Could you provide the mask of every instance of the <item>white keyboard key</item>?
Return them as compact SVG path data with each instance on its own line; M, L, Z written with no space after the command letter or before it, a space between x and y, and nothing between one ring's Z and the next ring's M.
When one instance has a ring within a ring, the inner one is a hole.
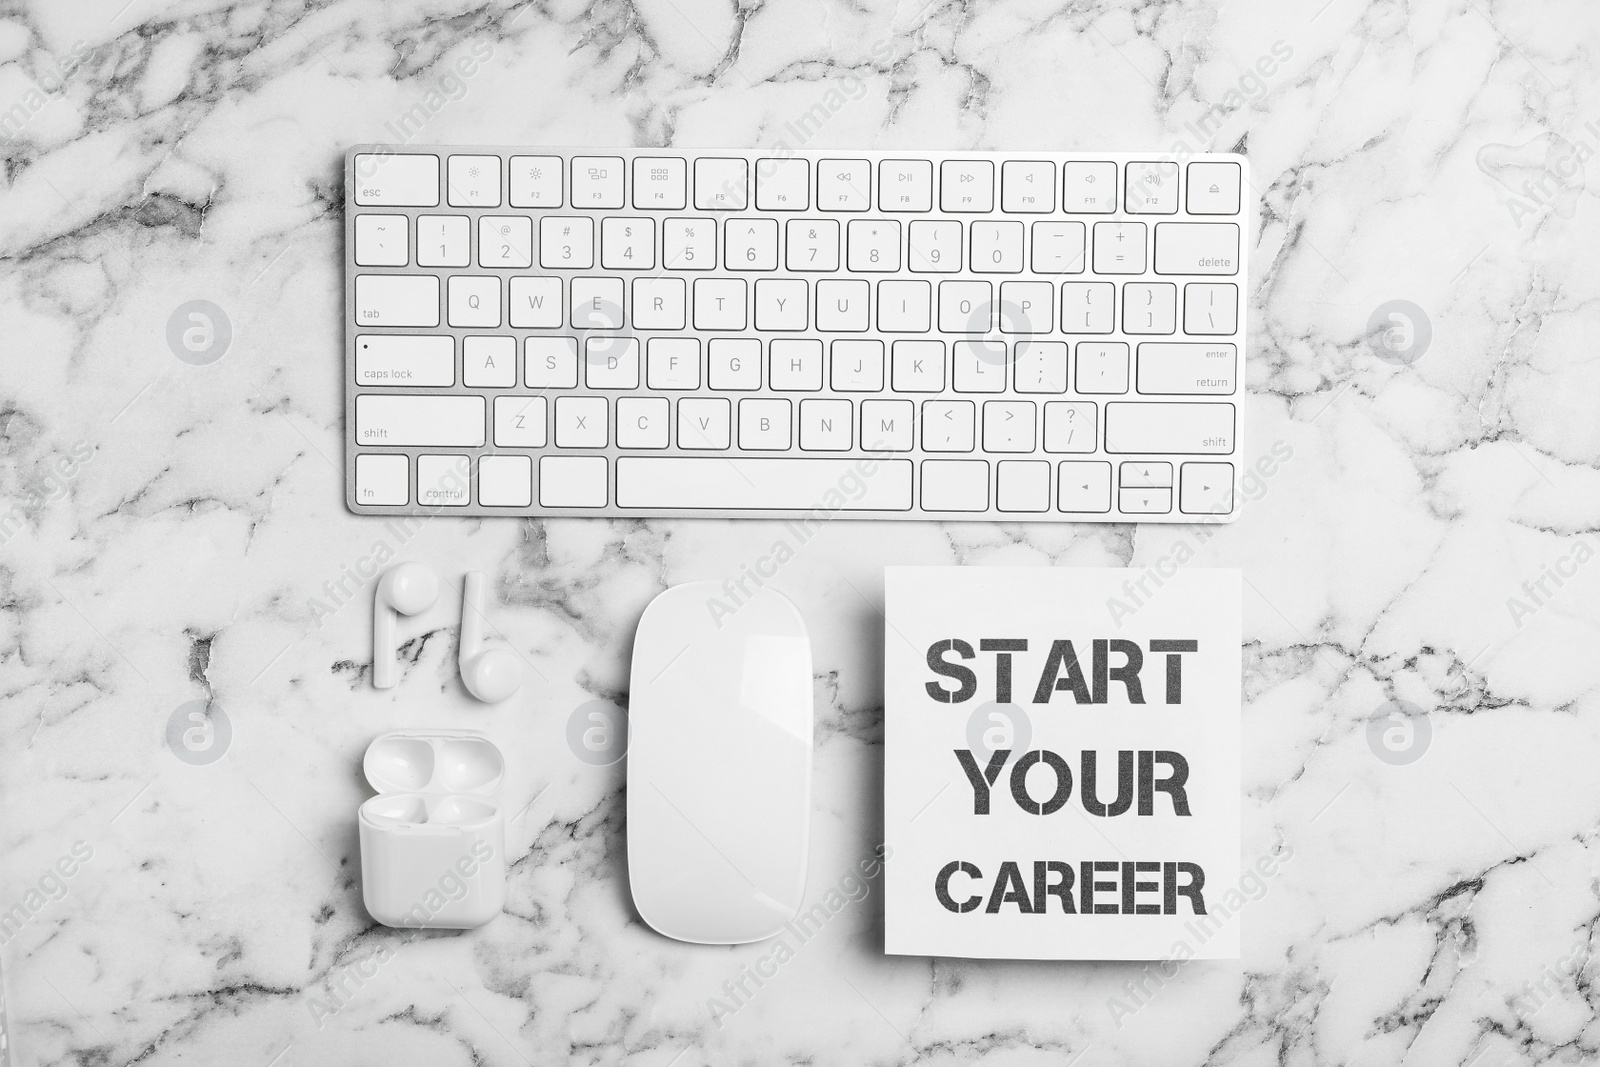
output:
M798 331L806 329L809 320L808 295L808 283L802 279L758 279L755 284L755 329L767 331Z
M791 403L788 399L770 398L746 398L739 401L739 447L744 450L788 450L791 446Z
M1061 288L1061 304L1060 333L1085 334L1111 333L1114 326L1115 283L1110 282L1063 282Z
M799 447L806 451L849 451L853 442L853 403L845 399L807 399L800 402L800 422Z
M355 280L355 321L362 326L384 326L437 327L439 323L439 278L429 275L358 275Z
M882 392L884 381L884 358L883 341L874 339L840 339L832 342L830 384L835 392Z
M683 210L686 206L687 164L683 158L675 157L640 157L633 159L633 206L637 209Z
M1192 214L1237 214L1240 208L1241 180L1242 176L1239 164L1231 162L1191 162L1187 169L1186 210Z
M900 270L900 222L891 220L866 219L849 221L847 232L847 267L854 272L891 272Z
M860 444L863 449L875 452L892 451L908 451L912 450L915 416L914 402L907 400L868 400L861 403L861 421Z
M715 220L709 219L677 218L665 220L663 231L663 266L670 270L709 270L715 268L716 260Z
M994 210L994 167L992 162L985 160L948 160L942 162L940 168L940 209L946 213L987 212Z
M1067 388L1068 346L1062 342L1040 341L1017 341L1014 347L1013 372L1013 389L1019 393L1064 393Z
M1125 168L1126 185L1125 194L1125 206L1128 213L1161 214L1172 214L1177 212L1179 183L1178 166L1175 162L1129 162Z
M1171 512L1172 500L1172 490L1168 488L1125 488L1118 491L1118 510L1125 514L1165 514Z
M1234 449L1235 408L1233 404L1176 402L1168 403L1111 402L1106 404L1105 452L1127 454L1173 453L1177 454L1222 455L1231 454Z
M943 392L945 385L945 343L937 340L897 340L892 345L892 389L898 392Z
M694 202L697 210L746 210L748 165L745 159L705 157L694 160Z
M662 449L668 447L670 430L669 399L662 397L625 397L618 399L616 415L617 427L616 437L618 448L637 449Z
M809 161L802 158L781 158L765 157L756 161L756 198L758 211L800 211L809 208Z
M482 446L485 435L485 402L482 396L403 396L360 394L355 399L356 440L359 444L374 446Z
M447 335L358 335L356 342L356 383L361 386L376 387L447 387L455 384L454 339Z
M1189 283L1185 285L1184 306L1184 332L1193 335L1231 335L1238 331L1238 287L1232 283Z
M1096 404L1092 402L1052 401L1045 404L1043 443L1045 452L1062 453L1094 453L1097 447L1097 415Z
M910 223L908 229L908 265L910 270L921 273L956 273L962 268L962 225L958 222L918 220Z
M539 500L542 507L565 507L604 508L607 502L607 462L605 457L567 456L542 456L539 463Z
M385 152L377 154L357 154L354 161L354 201L362 206L408 206L433 207L439 204L439 161L438 156Z
M530 388L575 388L578 380L577 340L570 337L527 337L524 343L524 384Z
M702 278L694 281L694 328L701 330L744 330L747 326L747 296L746 283L744 279Z
M823 383L823 343L820 339L806 338L802 339L775 339L769 342L770 365L769 370L769 387L775 391L820 391Z
M1180 464L1180 486L1179 511L1188 514L1217 515L1228 514L1233 511L1233 464L1226 463L1194 462Z
M1004 162L1002 169L1002 209L1009 213L1048 213L1055 209L1055 164L1043 161L1013 161Z
M468 457L452 455L420 455L417 459L417 491L418 503L429 508L448 507L463 507L471 504L471 467Z
M532 266L532 220L526 216L482 215L479 219L479 266L524 269Z
M594 258L594 241L593 220L586 216L546 216L540 220L540 265L546 269L592 269Z
M864 160L823 159L818 162L818 209L830 211L865 211L870 208L871 164Z
M653 269L655 265L655 224L653 219L646 218L610 216L603 219L601 229L601 260L603 268L616 270L635 269Z
M1119 485L1124 488L1146 488L1150 487L1172 488L1172 463L1164 462L1124 462L1119 465Z
M994 312L991 298L992 284L985 281L942 281L939 285L939 328L941 332L970 335L987 333L991 326Z
M1074 380L1076 392L1086 394L1119 394L1127 392L1129 379L1129 348L1126 342L1080 342L1077 346Z
M519 328L560 328L563 323L562 285L560 277L514 277L509 280L509 318L511 326Z
M837 271L839 263L839 222L831 219L794 219L788 221L786 231L786 265L788 270L798 272L821 271Z
M622 158L607 156L574 156L571 161L571 205L576 208L621 208L625 205L624 190L626 164Z
M673 277L638 278L633 284L632 320L636 328L654 330L683 330L686 325L686 279Z
M494 443L496 447L542 448L547 444L547 402L544 396L497 396L494 401Z
M359 454L355 458L356 503L371 506L402 506L409 503L409 466L407 456L391 454Z
M478 475L479 485L479 503L486 506L525 508L531 505L533 476L532 457L520 455L489 455L479 461Z
M1176 284L1161 282L1130 282L1124 284L1123 301L1124 317L1123 330L1129 334L1173 334L1176 329Z
M1002 341L956 341L952 346L953 378L956 392L1004 392L1006 379L1007 345Z
M1053 332L1055 293L1054 283L1046 281L1007 281L1000 284L1001 309L998 324L1003 333L1043 334Z
M912 506L912 463L908 460L879 460L872 474L863 476L861 459L827 458L685 457L627 457L617 460L617 506L637 509L783 511L813 512L820 502L842 495L840 486L855 480L866 487L859 495L845 496L841 511L909 511Z
M1035 222L1032 227L1032 246L1031 263L1033 272L1041 274L1082 274L1085 268L1085 225L1081 222Z
M622 279L609 278L575 277L570 282L570 323L575 329L620 330L625 325L624 303L625 285Z
M508 168L510 193L509 202L512 207L527 208L558 208L563 206L563 178L564 162L559 156L514 156L509 159Z
M996 464L996 505L998 510L1008 512L1045 512L1049 510L1050 495L1051 465L1048 461L1002 461Z
M1240 227L1234 223L1161 223L1156 226L1155 272L1161 274L1233 275L1238 273Z
M583 397L561 396L556 398L554 408L554 445L563 448L604 448L608 442L608 401L602 397Z
M778 225L776 220L767 218L728 219L724 226L725 240L724 266L729 270L746 271L770 271L776 269L778 260Z
M971 250L970 269L976 273L1020 273L1023 268L1023 252L1024 224L1017 221L976 221L971 224Z
M587 337L585 350L586 384L589 389L637 389L640 381L639 339L632 337L592 337Z
M879 168L879 209L888 212L925 212L931 210L933 174L932 163L927 160L894 159L881 161Z
M721 391L749 391L759 389L761 384L762 341L752 338L716 338L708 341L708 384L711 389Z
M869 327L871 294L869 281L864 280L835 280L818 280L816 287L816 328L823 332L865 332Z
M988 462L983 460L924 460L921 465L922 482L921 507L929 511L979 512L988 509Z
M972 401L929 400L922 403L922 446L924 451L937 452L971 452L974 448L974 428L975 406Z
M706 397L702 398L684 398L678 402L678 446L683 449L702 450L723 450L730 447L731 405L727 398Z
M1100 461L1060 461L1058 467L1057 507L1061 512L1099 514L1109 513L1111 504L1111 464Z
M404 215L363 214L356 216L354 260L358 266L406 266L409 261L409 218Z
M699 388L700 379L699 339L692 337L651 337L647 345L647 387L658 390L690 390Z
M1117 201L1117 165L1113 162L1074 162L1065 163L1063 169L1063 210L1070 213L1107 214L1114 212Z
M418 216L417 223L417 261L419 266L466 267L470 262L470 220L465 216Z
M469 388L512 388L517 382L516 340L512 337L484 336L468 336L462 340L462 383Z
M983 449L987 452L1004 452L1009 453L1032 452L1035 448L1035 405L1030 401L988 401L983 404Z
M885 280L878 283L878 329L883 332L928 332L931 325L932 288L930 282L919 280ZM1048 300L1053 304L1053 289Z
M1169 343L1148 342L1137 345L1137 390L1143 394L1232 395L1236 390L1236 349L1232 343Z
M1143 223L1102 222L1094 224L1093 243L1093 261L1095 274L1143 274L1146 269L1146 227Z
M501 202L500 183L500 160L498 156L482 155L453 155L448 158L447 173L447 199L450 206L490 208L499 207Z

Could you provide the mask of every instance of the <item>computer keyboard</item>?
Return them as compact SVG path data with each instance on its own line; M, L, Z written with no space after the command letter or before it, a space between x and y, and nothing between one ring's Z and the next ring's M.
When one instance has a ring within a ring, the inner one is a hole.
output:
M424 147L356 146L346 155L346 479L348 508L359 514L824 517L1013 521L1227 522L1236 515L1246 326L1247 168L1242 156L1209 154L1178 161L1155 154Z

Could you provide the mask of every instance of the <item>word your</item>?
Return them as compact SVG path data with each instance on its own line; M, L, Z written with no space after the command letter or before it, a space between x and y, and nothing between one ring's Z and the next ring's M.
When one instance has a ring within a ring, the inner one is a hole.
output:
M50 869L38 879L36 887L31 887L23 894L22 899L0 914L0 945L6 944L50 903L64 898L68 891L67 882L94 856L94 850L87 842L80 840L73 843L68 852L57 859Z
M1200 148L1196 149L1187 141L1181 138L1172 145L1171 153L1177 162L1182 162L1198 151L1203 151L1215 138L1229 117L1249 103L1263 99L1268 94L1268 84L1294 56L1294 49L1280 38L1272 43L1268 52L1258 57L1253 67L1238 79L1236 88L1230 88L1196 120L1185 124L1185 132L1193 135Z
M837 885L826 890L819 901L784 925L784 933L776 934L774 947L750 964L741 965L739 976L722 984L721 991L726 999L708 998L706 1007L720 1030L727 1020L748 1004L766 983L776 977L781 967L796 956L798 948L816 937L827 924L850 904L864 900L870 893L870 882L879 875L892 850L886 843L858 863L859 875L847 870Z
M423 521L414 517L386 520L383 528L389 536L375 541L368 552L356 560L353 570L350 564L341 564L339 578L323 582L322 591L327 600L312 597L307 598L307 607L316 629L321 629L325 622L364 591L368 583L378 576L400 549L409 542L423 526Z
M1036 749L1025 752L1013 767L1009 784L1012 798L1023 811L1038 815L1051 814L1065 806L1073 791L1073 775L1065 760L1052 750ZM1138 816L1154 815L1154 793L1158 790L1169 793L1175 815L1187 817L1191 814L1185 788L1189 773L1188 761L1178 752L1143 750L1137 752ZM1081 803L1086 813L1101 817L1116 817L1132 809L1135 793L1135 751L1119 750L1117 798L1108 805L1097 797L1097 752L1084 749L1080 754ZM974 791L973 815L990 815L990 790L1012 753L1009 749L996 750L981 770L971 751L962 749L954 753ZM1027 782L1029 770L1041 764L1051 769L1057 785L1049 799L1037 802L1030 794ZM1171 769L1171 775L1161 779L1154 777L1157 763Z
M1032 898L1016 861L1003 861L989 893L985 914L998 914L1004 904L1015 904L1020 914L1048 914L1050 896L1056 896L1060 913L1087 915L1176 915L1178 896L1186 897L1195 916L1208 914L1203 895L1205 876L1199 864L1168 861L1080 861L1076 875L1078 898L1075 909L1073 897L1075 874L1072 863L1056 860L1036 860L1032 866ZM950 881L959 874L980 882L984 877L978 866L965 861L951 861L938 872L933 890L942 907L957 914L975 911L985 898L977 893L957 902L950 893ZM1139 899L1140 894L1159 894L1159 902ZM1161 874L1161 881L1139 877L1144 874ZM1101 874L1117 875L1115 879L1100 879ZM1178 881L1180 874L1187 878L1181 885Z
M1092 688L1085 678L1072 640L1054 640L1046 656L1032 700L1033 704L1048 704L1056 691L1068 691L1077 704L1107 704L1110 681L1124 685L1129 704L1137 705L1146 703L1140 675L1144 660L1143 650L1133 641L1122 639L1093 639L1092 644ZM957 689L945 689L939 680L925 683L927 694L936 702L956 704L972 699L978 692L978 677L972 669L944 658L952 651L965 661L977 657L971 644L957 637L935 642L927 651L926 665L936 674L956 681ZM995 653L995 703L1011 703L1012 681L1012 654L1029 651L1027 638L979 639L978 650ZM1165 704L1182 703L1181 653L1198 651L1198 640L1150 640L1149 652L1165 655ZM1124 663L1116 667L1110 664L1111 653L1122 655Z
M1184 929L1194 938L1177 940L1165 959L1145 964L1139 977L1124 982L1123 989L1129 1001L1116 997L1107 998L1107 1007L1118 1028L1122 1027L1124 1020L1148 1005L1163 987L1177 977L1183 966L1195 956L1197 946L1203 946L1234 915L1248 903L1262 899L1269 890L1268 881L1278 875L1281 865L1293 857L1294 848L1286 842L1281 842L1273 851L1258 858L1251 869L1247 868L1234 887L1219 895L1214 894L1210 911L1203 920L1191 920Z
M1514 595L1507 599L1506 606L1517 629L1523 628L1525 619L1538 613L1553 597L1566 581L1576 576L1579 567L1595 556L1595 550L1586 539L1577 538L1574 548L1557 558L1553 565L1543 563L1539 578L1523 581L1521 589L1527 597L1526 601ZM1546 588L1553 583L1554 589Z
M470 56L461 56L454 62L454 71L447 69L427 91L422 98L394 121L385 123L385 129L395 137L395 145L406 145L419 136L425 126L449 103L463 98L469 90L465 80L473 77L494 55L494 47L484 40L471 45ZM383 157L392 154L384 147L378 147L363 160L358 160L356 171L358 178L369 179L375 175Z

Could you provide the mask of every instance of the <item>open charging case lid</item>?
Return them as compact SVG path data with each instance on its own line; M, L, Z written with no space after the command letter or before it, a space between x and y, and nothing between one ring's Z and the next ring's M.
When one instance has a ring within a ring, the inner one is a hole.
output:
M364 754L363 769L367 781L380 794L361 804L361 820L388 829L441 832L481 828L500 816L500 807L495 798L505 773L505 760L499 748L485 735L472 731L391 731L374 739Z

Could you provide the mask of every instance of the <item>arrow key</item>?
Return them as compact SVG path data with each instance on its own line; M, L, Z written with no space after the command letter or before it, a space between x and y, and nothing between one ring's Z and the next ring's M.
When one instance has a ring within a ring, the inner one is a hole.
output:
M1181 464L1180 511L1186 514L1228 515L1233 512L1234 469L1232 463L1193 462Z
M1125 514L1166 514L1171 511L1172 493L1171 488L1126 488L1119 491L1119 510Z

